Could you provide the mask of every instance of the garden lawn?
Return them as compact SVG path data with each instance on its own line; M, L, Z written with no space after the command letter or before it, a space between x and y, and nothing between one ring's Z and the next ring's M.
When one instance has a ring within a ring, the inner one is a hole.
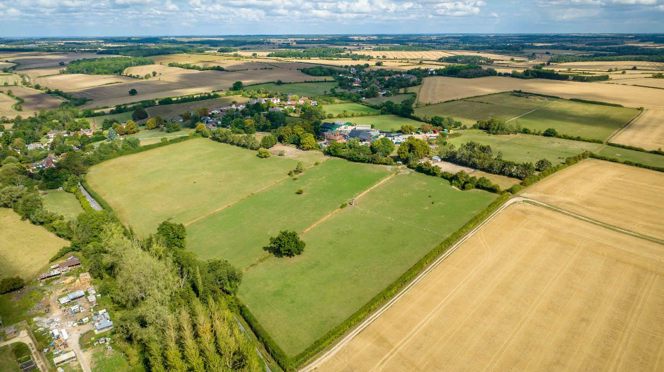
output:
M503 159L518 162L530 162L534 163L541 159L545 158L554 164L561 163L568 157L577 155L585 151L596 152L603 146L600 144L587 142L567 140L557 138L523 134L507 135L492 135L480 130L464 130L456 132L448 141L458 148L462 144L469 142L476 142L485 145L490 145L495 155L498 152L502 153Z
M47 210L62 215L68 220L74 220L83 210L78 200L74 194L66 192L62 190L51 190L42 195L44 207Z
M425 123L414 120L394 115L377 115L375 116L363 116L348 118L346 121L356 124L373 125L374 128L383 131L397 131L404 125L409 125L418 128Z
M58 237L42 227L36 226L27 221L21 220L19 216L11 209L0 208L0 254L0 278L17 275L29 280L48 264L50 259L62 248L69 245L69 242Z
M270 83L247 86L245 89L250 90L264 90L272 93L291 94L302 96L315 97L330 94L333 88L337 87L337 82L312 82L310 83L302 83L280 84Z
M324 105L323 108L325 114L330 115L330 114L336 117L349 117L355 115L377 115L381 113L378 110L361 104L355 103L340 103L336 104Z
M138 233L144 236L155 231L156 227L163 221L171 218L176 222L186 223L213 213L217 210L271 186L288 178L287 173L296 167L297 161L283 157L274 156L267 159L256 158L256 152L206 139L198 138L106 161L91 168L86 178L91 188L107 201L123 222L128 223Z
M444 180L415 173L396 175L357 200L354 206L349 206L301 236L307 245L302 255L294 258L269 258L245 272L239 296L270 335L289 357L294 357L346 319L406 271L428 252L485 208L497 196L483 191L461 191L454 189Z
M269 243L269 237L277 235L280 230L294 230L300 233L308 227L339 207L389 174L385 167L354 163L338 159L332 159L307 170L295 180L290 178L262 192L257 193L220 212L187 227L188 237L187 246L202 258L223 258L240 268L245 268L268 254L261 249ZM303 194L296 194L296 190L302 190Z
M110 120L116 120L119 122L123 123L132 118L132 112L123 112L125 113L111 114L100 116L86 118L90 123L94 130L100 130L102 127L103 121L107 119Z
M421 107L415 110L417 116L423 118L430 118L434 116L449 116L461 121L467 125L471 125L480 120L488 119L492 117L506 121L510 124L541 132L549 128L555 128L559 134L599 140L605 140L615 131L625 125L639 113L638 109L619 107L546 97L534 95L519 94L508 92L453 101Z

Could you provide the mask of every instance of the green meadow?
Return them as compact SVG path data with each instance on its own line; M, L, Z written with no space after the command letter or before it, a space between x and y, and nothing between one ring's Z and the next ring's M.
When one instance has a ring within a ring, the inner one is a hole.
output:
M297 163L297 159L275 156L268 159L258 159L255 152L203 139L195 139L104 162L93 167L87 177L89 185L110 204L122 220L141 234L151 233L161 221L170 218L187 226L187 247L203 259L224 258L244 271L239 297L269 334L289 357L294 357L346 319L397 278L438 244L490 204L497 195L478 190L460 191L453 188L445 180L389 167L355 163L333 158L307 164L303 173L295 177L286 175ZM307 244L303 254L294 258L275 258L262 250L272 236L284 229L297 231Z
M541 132L549 128L555 128L559 134L598 140L606 140L614 132L625 125L639 113L638 109L613 106L525 94L508 92L458 100L416 108L415 113L418 117L449 116L461 121L467 125L471 125L480 120L485 120L492 117L503 120L513 125Z

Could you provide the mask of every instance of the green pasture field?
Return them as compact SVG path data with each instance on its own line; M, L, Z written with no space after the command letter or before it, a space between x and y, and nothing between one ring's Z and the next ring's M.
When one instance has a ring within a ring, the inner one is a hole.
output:
M509 135L492 135L480 130L464 130L456 132L448 141L457 147L464 143L473 141L485 145L490 145L494 153L501 152L505 160L520 162L530 162L534 163L541 159L545 158L555 164L561 163L568 157L576 155L586 151L597 152L603 145L595 143L568 140L551 137L521 134Z
M355 103L341 103L337 104L324 105L323 108L324 112L328 115L330 114L336 117L347 117L355 115L378 115L381 113L375 109L361 104Z
M261 248L268 244L270 236L276 235L280 230L287 229L301 232L308 227L389 174L387 168L345 161L338 159L332 159L307 170L295 180L289 178L262 192L257 193L218 213L188 226L188 247L204 259L222 257L238 267L245 268L267 254ZM303 194L295 194L299 189L303 190Z
M69 246L69 242L60 238L43 228L32 224L28 221L21 220L18 214L10 209L0 208L0 255L0 277L13 276L17 275L29 280L49 263L49 259L65 246Z
M71 220L75 219L83 210L78 200L74 194L66 192L62 190L52 190L42 194L43 203L46 210L59 214L65 217L66 219Z
M301 236L307 245L303 254L294 258L282 259L271 257L245 271L239 297L288 356L293 357L351 315L443 240L487 206L497 196L483 191L461 191L453 189L445 180L415 173L396 175L355 201L355 205L344 208Z
M233 103L246 103L250 99L248 98L240 96L225 96L206 100L155 106L146 109L150 118L151 117L160 116L165 119L173 119L178 117L185 112L190 112L202 108L206 108L210 110L229 105Z
M256 152L202 138L198 138L104 162L91 168L86 178L90 186L106 200L123 222L129 223L141 236L152 233L161 222L170 218L177 222L186 223L211 213L220 208L239 201L252 194L288 178L287 172L295 168L297 161L291 158L275 156L267 159L256 158Z
M638 109L619 107L531 95L524 95L508 92L479 97L475 97L420 107L415 110L415 114L422 118L436 116L451 116L467 125L472 125L477 121L494 117L506 121L510 124L537 131L543 131L548 128L554 128L561 134L591 139L605 140L615 131L625 125L639 113Z
M454 189L443 179L410 172L396 174L391 167L354 163L332 158L307 168L297 177L287 177L287 172L295 167L296 160L286 157L256 158L256 152L203 139L195 139L108 161L92 167L87 177L89 185L112 206L120 219L140 234L151 233L161 221L170 218L187 226L187 247L204 259L219 258L228 260L245 273L239 297L268 332L290 357L295 356L351 315L443 240L487 206L497 195L478 190L462 191ZM281 229L291 229L298 232L307 245L303 254L295 258L274 258L261 249Z
M618 147L612 146L605 146L599 151L599 155L614 159L621 161L629 161L655 167L664 168L664 155L638 151Z
M348 118L344 120L356 124L363 124L365 125L372 124L374 128L383 131L397 131L404 125L410 125L416 128L418 128L425 123L414 120L394 115L377 115L373 116L361 116Z
M410 98L414 98L416 96L413 94L396 94L398 95L380 97L370 98L363 101L365 103L371 105L378 105L390 101L398 104L405 100Z
M159 129L146 130L144 129L134 134L128 135L128 137L137 138L140 140L141 145L147 145L156 143L160 142L162 138L171 139L190 135L194 130L190 128L183 128L182 130L175 132L168 133L163 131Z
M253 85L245 87L246 90L263 90L271 93L288 94L292 94L302 96L315 97L330 94L333 88L339 85L335 82L312 82L310 83L299 83L281 84L269 83Z

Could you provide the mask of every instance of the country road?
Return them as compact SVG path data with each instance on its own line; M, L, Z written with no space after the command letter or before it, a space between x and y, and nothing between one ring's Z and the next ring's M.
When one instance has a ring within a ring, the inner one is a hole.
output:
M89 203L92 208L97 211L100 211L104 209L101 206L88 192L81 184L79 184L79 188L81 192L85 197Z

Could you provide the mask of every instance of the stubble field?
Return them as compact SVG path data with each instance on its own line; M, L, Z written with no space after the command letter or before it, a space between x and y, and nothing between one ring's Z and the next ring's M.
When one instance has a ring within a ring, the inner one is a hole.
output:
M664 252L661 245L626 235L544 208L527 204L515 204L504 210L431 271L374 321L317 367L318 371L363 370L434 370L442 367L452 370L655 370L664 363L664 319L660 310L664 304Z
M443 77L430 77L424 79L424 84L419 88L418 101L422 105L515 90L556 96L567 99L576 98L600 102L606 102L620 104L626 107L643 107L647 110L652 111L651 115L638 118L622 131L623 138L628 137L630 142L620 142L628 145L645 148L649 150L657 149L651 146L664 142L664 131L650 131L652 121L661 122L664 118L664 89L658 89L634 86L626 86L615 84L587 83L534 79L528 80L503 77L490 77L471 79L462 79Z
M523 195L594 219L601 222L664 241L664 173L602 161L589 159L545 179L526 190Z
M140 235L154 231L158 223L168 218L186 224L188 235L188 248L205 259L222 257L244 271L239 297L288 357L294 357L351 315L427 253L495 199L495 194L479 191L458 191L442 179L409 172L399 173L388 167L354 163L339 159L302 156L306 170L295 179L286 175L298 161L287 157L257 158L255 152L201 139L196 139L112 160L93 167L87 177L89 183L114 209L122 221L131 225ZM283 229L296 230L307 244L303 254L295 258L275 258L262 250L271 236Z

